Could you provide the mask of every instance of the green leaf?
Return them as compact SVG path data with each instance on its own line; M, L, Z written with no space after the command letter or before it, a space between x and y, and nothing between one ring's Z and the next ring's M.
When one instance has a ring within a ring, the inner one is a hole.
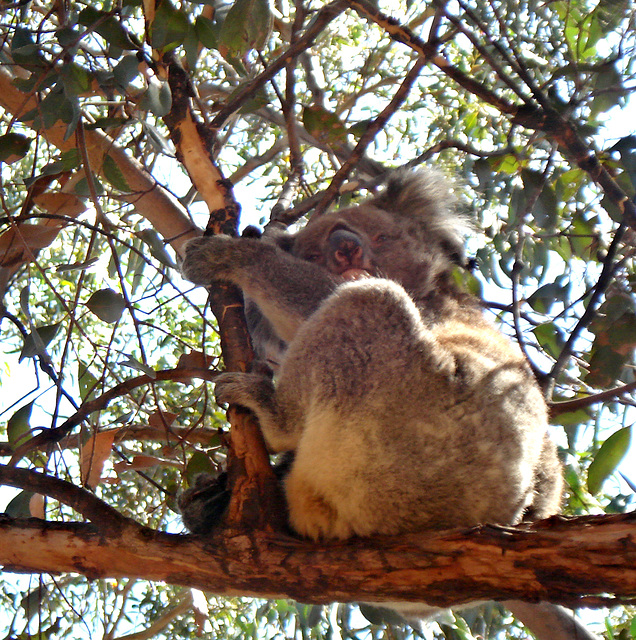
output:
M81 399L84 401L96 395L99 384L98 380L89 370L87 365L86 365L80 360L78 363L78 385Z
M7 515L13 518L31 518L30 505L30 501L34 494L34 492L28 491L21 491L17 496L10 501L4 511Z
M337 115L329 111L320 105L315 104L304 108L302 118L304 126L308 132L319 140L326 143L332 143L345 142L347 135L347 131Z
M82 197L88 198L92 197L91 191L89 185L87 178L84 176L74 185L73 191L78 195ZM104 194L104 188L101 182L95 174L91 172L93 186L94 186L96 193L99 196Z
M19 361L25 358L29 358L38 355L45 355L47 346L53 339L59 330L61 323L59 322L52 325L47 325L36 328L28 335L24 339L23 345L19 357Z
M98 10L92 7L87 7L80 12L78 19L78 23L92 29L106 40L109 44L125 50L135 50L139 49L139 45L132 40L127 32L115 17L108 12Z
M103 174L107 181L114 187L120 191L126 193L130 193L132 190L117 163L109 154L104 156L102 166Z
M147 375L154 380L156 378L156 374L155 370L151 367L141 362L135 358L131 354L126 359L119 362L120 365L129 367L133 369L141 372Z
M370 622L375 625L394 624L404 624L404 619L395 611L389 608L363 603L358 604L361 614Z
M533 309L541 313L548 313L555 301L563 302L567 293L568 289L567 285L563 286L556 282L554 283L549 283L540 287L536 290L528 297L527 301Z
M28 439L31 434L30 419L34 400L18 409L9 419L7 423L7 436L9 444L14 448L18 446Z
M632 426L621 429L612 434L603 444L597 453L588 470L588 477L587 484L589 492L593 495L597 494L600 490L604 482L616 469L618 465L624 457L630 447Z
M14 31L11 43L11 55L13 62L28 69L35 69L33 68L46 69L47 63L42 53L41 47L35 43L29 30L19 26L17 26Z
M60 159L44 166L40 172L40 176L49 175L55 175L64 172L73 170L80 166L81 162L80 154L78 149L74 148L61 154Z
M205 47L211 49L216 49L220 38L221 28L219 24L214 21L199 15L196 20L195 25L195 32L200 43Z
M564 343L560 329L553 323L544 323L534 328L533 332L541 347L550 355L555 358L557 357Z
M113 70L113 76L118 85L123 88L127 88L134 79L140 74L139 67L139 61L136 55L126 55L116 65Z
M89 268L99 261L99 257L97 255L82 262L70 263L58 265L56 268L56 272L61 273L72 271L78 271L85 270Z
M167 0L164 0L159 6L157 10L151 26L151 39L152 47L160 51L169 51L182 44L191 26L190 22L186 14L172 6Z
M90 73L75 63L71 63L63 66L60 74L64 85L65 93L68 97L88 92L92 86L93 79Z
M126 306L126 302L123 296L119 293L109 288L106 288L101 290L94 292L86 303L86 306L99 318L105 322L112 323L119 321Z
M157 117L162 117L169 113L172 105L172 97L170 88L168 82L161 82L157 80L156 82L150 82L146 91L143 95L139 104L140 108L150 111Z
M150 254L163 264L169 267L177 269L177 265L166 249L165 244L161 236L154 229L148 228L136 232L135 235L141 239L150 249Z
M4 162L7 164L11 164L23 158L27 153L33 140L22 134L14 132L10 132L0 136L0 162Z
M195 451L188 461L184 472L184 476L188 485L193 486L196 477L203 473L210 475L215 475L219 472L208 455L201 451Z
M236 0L226 15L220 34L219 49L226 55L241 57L251 49L261 49L270 37L273 25L273 19L268 0Z

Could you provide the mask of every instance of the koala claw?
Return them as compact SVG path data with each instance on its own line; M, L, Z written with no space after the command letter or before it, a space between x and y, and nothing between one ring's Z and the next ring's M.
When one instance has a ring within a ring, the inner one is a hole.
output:
M227 256L231 246L236 241L228 236L219 235L212 237L200 237L190 240L185 247L185 256L181 265L181 272L185 278L198 285L208 285L214 280L224 279L224 267L227 267Z
M217 404L231 404L235 403L239 404L243 394L239 391L241 387L241 377L246 374L226 372L217 377L215 381L215 397Z
M220 375L215 381L215 396L217 403L239 404L258 413L261 408L271 405L274 392L274 387L271 377L257 373L226 372Z

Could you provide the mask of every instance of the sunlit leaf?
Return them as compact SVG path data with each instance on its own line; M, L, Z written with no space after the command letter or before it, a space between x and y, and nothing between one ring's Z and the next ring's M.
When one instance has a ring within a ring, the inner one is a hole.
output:
M88 439L84 444L81 451L80 464L80 476L83 485L93 489L99 485L102 475L105 462L110 456L115 438L118 432L117 428L108 430L97 432Z
M87 210L87 204L75 194L58 192L44 192L33 197L35 203L49 213L61 215L69 217L75 217Z
M96 377L92 374L87 366L80 360L78 363L78 383L80 394L83 402L97 394L99 383Z
M346 140L347 133L346 129L336 114L329 111L320 105L311 105L304 108L302 117L304 126L308 132L322 142L333 143L342 142Z
M632 426L621 429L612 434L603 444L596 454L588 470L588 477L587 484L589 492L594 495L598 493L606 479L615 471L618 465L624 457L629 447L631 439Z

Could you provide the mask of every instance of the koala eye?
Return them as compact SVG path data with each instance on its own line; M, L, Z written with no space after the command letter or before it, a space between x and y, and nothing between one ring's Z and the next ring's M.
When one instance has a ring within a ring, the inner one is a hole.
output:
M377 245L380 245L386 242L390 239L390 236L386 234L380 233L373 237L373 243Z
M321 258L322 256L323 255L317 252L313 252L308 254L304 256L304 260L311 262L318 262Z

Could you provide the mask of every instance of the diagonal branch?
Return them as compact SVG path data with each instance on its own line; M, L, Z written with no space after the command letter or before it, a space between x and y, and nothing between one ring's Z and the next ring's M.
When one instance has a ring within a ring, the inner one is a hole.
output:
M405 101L421 71L427 62L426 57L419 57L407 74L404 80L389 103L367 128L359 140L352 154L340 168L325 191L314 213L318 215L324 211L338 194L342 185L357 162L363 155L367 147L384 127L389 120Z
M234 198L231 183L224 179L213 157L214 133L200 122L192 108L189 79L185 71L171 55L166 54L163 59L173 98L170 113L163 117L177 150L177 155L191 178L194 185L209 206L210 214L206 234L219 234L237 235L240 207ZM237 407L230 407L228 415L231 424L228 475L232 498L226 516L226 521L236 528L258 526L275 528L278 524L274 517L280 506L281 497L277 482L269 463L269 456L259 427L253 415ZM218 322L222 354L226 369L233 371L248 371L254 358L251 343L244 316L242 296L238 288L228 283L209 283L209 304ZM253 504L260 504L261 509L254 509Z

